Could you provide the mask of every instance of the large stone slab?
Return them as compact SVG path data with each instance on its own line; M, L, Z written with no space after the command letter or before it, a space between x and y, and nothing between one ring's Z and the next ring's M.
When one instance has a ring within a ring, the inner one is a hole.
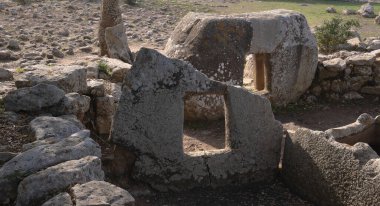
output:
M318 51L315 37L312 34L305 18L302 14L287 10L275 10L269 11L236 15L222 15L195 13L190 13L182 19L173 32L165 48L165 52L168 56L188 61L196 68L212 79L234 85L242 85L245 66L259 72L260 68L265 67L266 79L265 89L268 93L273 104L280 105L285 105L290 102L296 101L311 85L317 66L317 57ZM253 55L253 61L245 60L248 55ZM254 75L256 82L261 81L261 77ZM204 106L201 100L199 104L201 110ZM214 105L209 105L205 108L213 109Z
M269 180L274 177L274 172L278 162L282 132L282 125L274 119L269 100L239 87L230 86L210 79L186 62L180 60L168 58L153 50L143 48L139 52L132 68L127 74L122 89L122 94L117 111L115 115L111 135L112 141L126 148L135 154L137 158L133 170L133 177L149 184L159 190L186 190L194 187L249 183L264 180ZM184 97L199 94L218 94L224 97L226 104L226 148L222 150L185 154L183 148Z
M36 65L31 68L31 71L25 72L17 76L15 83L18 88L26 87L30 87L35 85L39 83L43 83L55 85L63 90L67 93L75 92L80 93L85 93L87 89L86 80L86 74L87 70L83 67L78 65L64 66L60 65L56 66Z
M101 157L101 153L100 146L93 140L89 136L90 132L87 132L88 136L80 136L75 134L60 141L54 144L42 145L23 152L4 164L0 169L0 195L0 204L7 204L16 197L18 183L27 176L46 168L66 161L77 159L91 155L94 156Z
M324 132L305 129L299 129L286 140L283 164L283 178L286 183L291 189L302 197L311 201L319 205L376 205L380 200L380 157L369 145L379 145L380 141L377 131L379 124L375 122L373 118L368 115L361 115L355 123L343 127L330 129Z
M135 206L135 199L125 190L109 183L102 181L92 181L87 183L75 185L71 190L72 195L75 200L77 206L105 205L116 206Z
M32 87L18 89L10 92L4 97L4 102L5 110L10 111L16 111L14 112L23 111L32 112L39 111L44 108L52 106L58 103L63 99L65 95L64 91L53 85L45 84L38 84Z
M98 157L92 156L88 156L81 159L64 162L41 171L27 177L21 181L18 187L18 192L16 204L17 206L36 205L43 203L44 200L58 193L63 191L72 185L86 183L95 180L104 180L104 174L101 167L101 161ZM113 191L109 191L111 194Z

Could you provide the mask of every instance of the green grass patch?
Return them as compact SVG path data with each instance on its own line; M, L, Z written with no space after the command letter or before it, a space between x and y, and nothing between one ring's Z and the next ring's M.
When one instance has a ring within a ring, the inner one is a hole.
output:
M262 1L232 3L224 4L228 6L219 6L222 4L214 3L213 5L216 12L220 14L245 13L256 12L277 9L285 9L297 11L302 13L307 18L309 25L313 27L322 24L324 20L328 20L334 17L340 17L344 19L357 19L362 27L357 31L364 37L379 36L380 30L380 26L375 24L374 23L374 19L370 19L364 18L358 15L354 15L348 16L341 14L344 9L358 10L363 3L358 3L338 1L316 0L303 1L299 0L261 0ZM337 10L336 14L327 13L326 10L327 7L333 7ZM373 4L375 9L375 13L378 14L380 11L380 4Z
M19 67L17 68L16 69L16 73L23 73L27 71L23 68Z
M98 63L98 66L99 72L102 72L110 76L111 76L112 71L111 70L107 63L108 62L106 62L102 60L101 59Z

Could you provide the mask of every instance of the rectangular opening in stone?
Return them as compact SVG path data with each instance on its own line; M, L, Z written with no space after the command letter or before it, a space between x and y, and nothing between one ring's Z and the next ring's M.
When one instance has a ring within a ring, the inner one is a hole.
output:
M249 88L250 86L255 91L265 91L269 92L271 87L271 74L270 61L269 63L270 58L270 54L266 53L258 53L256 54L251 54L247 56L244 71L244 85ZM248 84L252 84L251 86Z
M348 144L352 146L353 145L359 142L363 142L368 144L379 156L380 154L380 128L376 123L368 128L356 134L341 138L337 140L338 142Z
M199 94L193 95L187 96L184 100L185 104L183 132L183 147L185 153L189 153L202 151L219 150L225 148L225 124L224 111L225 113L224 99L223 95L210 94Z

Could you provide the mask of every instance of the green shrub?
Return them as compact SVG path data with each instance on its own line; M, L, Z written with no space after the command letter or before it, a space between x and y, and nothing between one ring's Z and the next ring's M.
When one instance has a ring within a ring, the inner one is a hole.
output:
M316 28L316 37L318 42L318 46L321 52L325 53L329 53L335 51L337 48L339 44L344 44L352 35L351 28L356 27L360 27L359 21L355 20L344 20L340 18L335 17L330 20L326 21L320 26Z
M98 67L99 71L104 73L110 76L112 72L107 63L108 62L106 62L102 60L98 62Z

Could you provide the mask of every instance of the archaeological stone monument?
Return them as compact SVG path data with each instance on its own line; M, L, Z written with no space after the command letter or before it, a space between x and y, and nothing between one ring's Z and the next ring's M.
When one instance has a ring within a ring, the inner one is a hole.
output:
M276 105L285 105L298 99L309 87L315 74L317 63L317 55L318 51L315 37L312 34L305 18L302 14L293 11L283 10L273 10L264 12L234 15L221 15L197 13L190 13L183 18L177 26L167 43L165 53L170 57L188 61L196 68L211 79L223 82L232 85L243 85L244 70L252 70L250 76L253 80L252 89L259 94L264 94ZM187 100L185 113L186 119L216 119L223 116L223 99L212 96L197 96Z
M286 140L284 161L283 164L283 178L285 182L291 189L302 197L320 205L377 205L380 200L380 163L379 150L380 140L379 131L380 115L375 119L367 114L362 114L356 122L342 127L330 129L326 131L314 131L307 129L299 129Z
M154 188L161 191L174 190L184 190L196 187L203 187L251 183L273 179L278 164L282 132L282 125L274 119L269 100L264 97L252 93L240 87L226 84L212 80L185 61L169 58L154 50L142 48L138 53L132 68L127 73L123 85L119 106L114 118L111 140L136 156L132 176L136 180L150 184ZM185 153L183 147L184 100L185 96L193 96L201 94L210 94L222 96L225 103L225 117L226 125L225 148L218 150Z

